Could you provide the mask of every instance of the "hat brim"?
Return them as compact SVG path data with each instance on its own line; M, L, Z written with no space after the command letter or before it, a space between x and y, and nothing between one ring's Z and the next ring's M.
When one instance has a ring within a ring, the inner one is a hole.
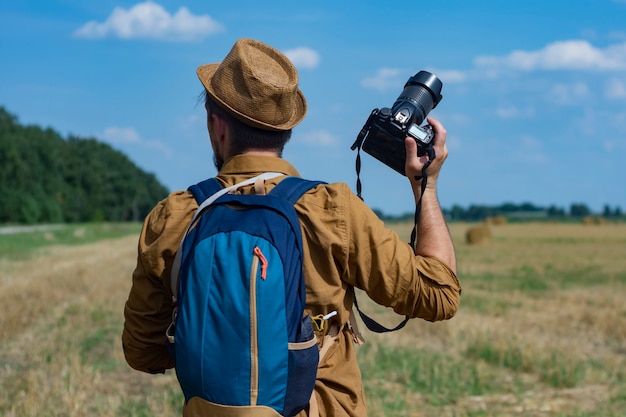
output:
M278 125L270 124L260 121L240 112L232 107L224 100L218 96L211 85L211 81L220 63L214 63L212 64L206 64L198 67L196 72L199 79L205 88L208 94L220 105L235 117L243 122L260 129L281 131L282 130L290 130L302 121L307 111L307 103L301 90L297 88L297 100L295 100L295 107L292 117L287 121Z

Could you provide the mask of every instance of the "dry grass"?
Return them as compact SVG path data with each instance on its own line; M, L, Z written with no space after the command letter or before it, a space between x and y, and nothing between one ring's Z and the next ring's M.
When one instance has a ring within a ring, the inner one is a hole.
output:
M57 247L45 249L30 262L6 263L2 265L0 304L5 312L0 317L0 415L8 417L41 416L64 416L179 415L178 409L177 383L173 375L152 377L132 371L125 364L119 340L123 321L123 308L130 286L130 274L134 268L136 236L75 247Z
M369 408L389 416L626 416L626 239L626 224L603 225L591 228L581 224L503 224L492 229L492 242L488 245L471 245L465 242L465 232L474 225L454 224L450 227L456 246L463 293L460 310L454 319L443 323L410 322L408 330L383 336L367 334L372 351L393 345L400 349L394 353L399 359L408 351L420 352L412 359L416 362L421 354L434 363L440 353L446 359L433 371L453 373L453 367L477 374L479 395L466 388L459 397L447 402L434 404L433 397L406 389L407 381L384 391ZM364 299L367 309L388 325L395 324L389 311L369 303ZM384 398L393 394L399 396L399 411L395 413ZM401 235L408 236L405 225L397 227ZM377 382L368 384L370 390L378 388ZM464 382L474 382L473 378L464 378ZM381 360L375 356L370 360Z
M371 415L402 416L626 416L626 225L504 224L493 228L490 245L469 245L464 241L469 224L453 224L450 229L456 243L463 294L461 309L452 321L438 323L411 321L405 330L383 336L366 333L368 343L358 351L364 369ZM136 236L75 247L45 248L31 262L0 262L0 416L179 416L181 399L174 374L152 376L133 371L125 365L119 340L123 318L122 313L135 260ZM386 324L397 324L398 318L369 302L361 295L363 308ZM408 241L411 225L396 225L398 232Z

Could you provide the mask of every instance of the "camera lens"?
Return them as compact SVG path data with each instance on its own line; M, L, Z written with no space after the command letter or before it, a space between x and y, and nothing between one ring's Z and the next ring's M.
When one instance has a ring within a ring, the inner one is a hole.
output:
M421 71L409 78L405 85L404 89L392 107L392 111L395 115L398 110L407 108L406 103L408 102L412 104L410 107L414 110L411 115L410 121L417 124L421 124L431 110L435 108L442 98L441 94L442 82L433 74L426 71Z

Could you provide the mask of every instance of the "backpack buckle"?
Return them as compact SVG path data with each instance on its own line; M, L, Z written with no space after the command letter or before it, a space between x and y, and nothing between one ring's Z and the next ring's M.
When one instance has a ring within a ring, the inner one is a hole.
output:
M321 314L319 314L315 316L311 316L311 319L314 329L319 332L324 331L326 321L337 314L337 311L333 311L325 315Z

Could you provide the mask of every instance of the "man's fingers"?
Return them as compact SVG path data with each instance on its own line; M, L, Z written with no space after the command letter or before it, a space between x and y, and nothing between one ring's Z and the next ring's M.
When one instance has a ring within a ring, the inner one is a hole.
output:
M439 120L433 117L427 117L427 121L429 125L430 124L433 129L435 133L435 137L436 143L434 144L441 144L446 141L447 132L446 130Z

